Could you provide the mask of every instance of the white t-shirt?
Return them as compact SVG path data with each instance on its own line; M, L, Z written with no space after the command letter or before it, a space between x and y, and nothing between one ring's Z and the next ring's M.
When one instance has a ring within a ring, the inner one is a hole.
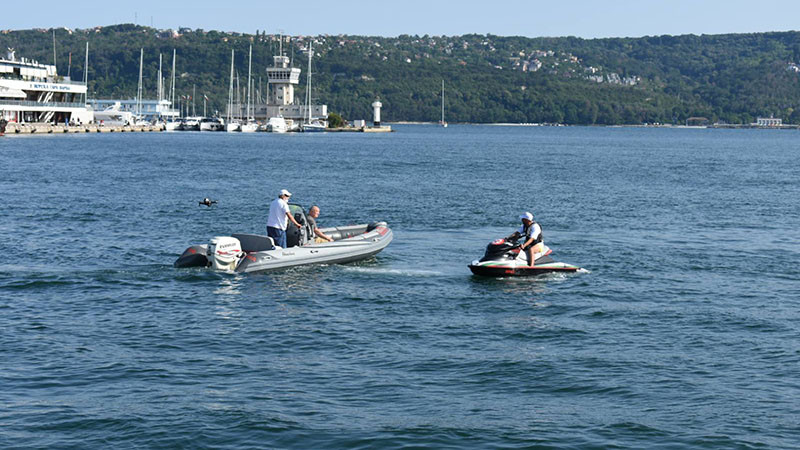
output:
M280 198L277 198L271 202L268 217L267 226L284 230L286 230L288 221L286 214L290 212L289 206L287 202Z
M526 227L522 226L518 229L518 231L525 241L526 241L532 237L536 238L537 237L539 236L541 232L541 228L538 223L534 222L533 226L531 228L531 236L527 236L523 233L525 233L525 228Z

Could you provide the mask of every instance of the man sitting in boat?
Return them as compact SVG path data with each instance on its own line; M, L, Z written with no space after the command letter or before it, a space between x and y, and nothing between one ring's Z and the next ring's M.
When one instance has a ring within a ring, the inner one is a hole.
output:
M314 205L309 209L308 217L307 218L311 229L315 238L315 243L332 242L333 238L329 237L319 229L317 225L316 220L319 216L320 210L318 206Z
M267 235L273 239L275 245L285 248L287 247L286 230L289 220L297 227L302 228L301 224L295 220L290 211L288 203L291 194L287 189L282 189L277 197L270 205L267 226Z
M529 266L534 266L534 254L541 252L544 248L542 231L540 225L534 221L533 213L525 212L520 217L523 226L506 238L506 240L514 240L522 238L526 241L521 245L520 249L526 252L528 260Z

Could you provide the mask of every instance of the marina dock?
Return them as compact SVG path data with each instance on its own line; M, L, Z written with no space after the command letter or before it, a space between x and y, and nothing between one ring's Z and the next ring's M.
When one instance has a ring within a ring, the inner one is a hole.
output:
M51 124L33 123L27 124L10 123L6 125L5 135L24 134L56 134L79 133L111 133L116 132L120 133L127 132L153 132L164 131L165 127L162 125L145 125L141 126L119 125L101 125L97 124L75 125L68 126L64 124L53 125Z

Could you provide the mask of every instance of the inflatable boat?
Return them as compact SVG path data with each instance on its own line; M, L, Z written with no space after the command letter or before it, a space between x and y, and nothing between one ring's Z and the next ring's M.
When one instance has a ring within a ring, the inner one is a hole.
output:
M313 231L305 218L307 213L298 205L290 203L290 209L296 220L302 225L300 229L290 225L287 230L287 249L276 246L272 238L263 235L247 234L233 234L229 236L219 236L212 238L208 244L192 245L174 263L175 268L200 267L207 267L215 270L242 273L258 272L312 264L339 264L357 261L370 257L380 252L392 241L393 235L385 222L325 228L320 229L334 240L330 242L316 243L313 238Z

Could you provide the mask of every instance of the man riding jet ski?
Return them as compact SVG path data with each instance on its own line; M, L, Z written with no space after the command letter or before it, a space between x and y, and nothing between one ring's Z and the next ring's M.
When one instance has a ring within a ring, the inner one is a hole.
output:
M551 272L576 272L580 267L555 261L549 256L552 251L544 244L540 225L534 221L533 213L525 212L520 217L523 226L506 238L498 239L489 244L483 257L479 260L475 260L468 266L474 274L493 277L512 276L528 276ZM529 261L535 261L531 265Z

